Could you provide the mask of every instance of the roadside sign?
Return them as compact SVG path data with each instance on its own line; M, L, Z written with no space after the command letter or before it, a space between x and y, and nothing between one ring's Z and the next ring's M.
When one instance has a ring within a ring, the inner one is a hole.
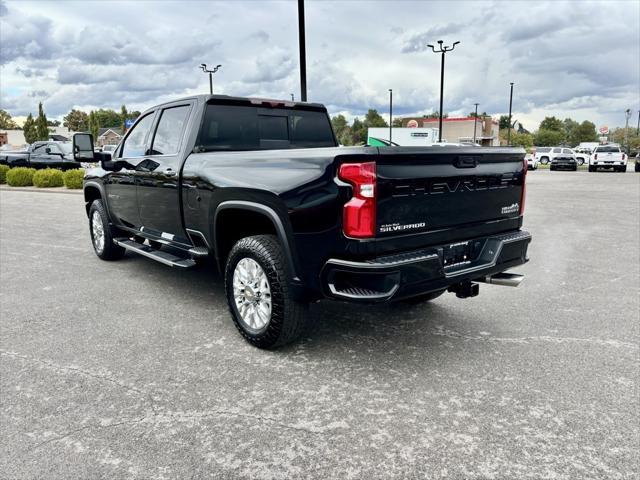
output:
M608 135L609 133L609 127L605 125L606 126L601 126L599 129L599 133L603 135Z
M132 127L136 119L129 119L125 120L125 127L127 130Z
M413 119L409 121L406 126L408 128L418 128L418 122L415 120Z

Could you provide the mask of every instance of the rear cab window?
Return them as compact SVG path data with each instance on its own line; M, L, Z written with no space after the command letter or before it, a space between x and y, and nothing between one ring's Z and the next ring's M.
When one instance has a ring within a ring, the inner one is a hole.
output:
M309 106L291 106L279 105L272 108L248 103L211 103L207 105L197 142L199 151L228 151L331 147L337 146L326 110Z
M616 146L601 146L596 148L596 153L620 153L620 148Z

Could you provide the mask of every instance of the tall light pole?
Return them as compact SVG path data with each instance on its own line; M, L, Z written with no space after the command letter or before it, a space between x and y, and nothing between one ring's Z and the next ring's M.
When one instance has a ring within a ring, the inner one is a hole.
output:
M307 102L307 92L306 69L306 57L305 34L304 2L304 0L298 0L298 15L299 37L300 72L301 96L301 102Z
M507 145L510 146L511 127L512 111L513 88L514 83L510 81L510 96L509 105L508 126L508 132Z
M206 65L207 64L203 63L199 66L203 71L204 72L209 74L210 94L213 94L213 74L217 72L218 70L222 65L218 65L214 68L212 70L208 70Z
M438 50L435 49L433 45L426 45L431 48L434 53L441 53L441 72L440 95L439 125L439 142L443 141L442 140L442 133L443 111L443 94L444 74L445 54L450 51L453 51L456 45L460 43L459 41L454 42L451 46L443 46L443 41L438 39Z
M295 94L291 93L290 92L291 100L294 101L294 95Z
M393 97L392 95L393 93L392 89L389 89L389 146L391 146L392 138L392 124L393 120L392 115L393 109L392 111L393 101Z
M478 107L479 103L474 103L475 107L474 127L474 131L473 140L474 146L476 142L476 130L478 115Z
M626 109L628 110L625 110L626 123L625 128L625 144L627 156L630 153L628 136L629 134L628 128L629 120L631 116L631 109Z
M636 133L637 136L640 135L640 109L638 112L638 119Z

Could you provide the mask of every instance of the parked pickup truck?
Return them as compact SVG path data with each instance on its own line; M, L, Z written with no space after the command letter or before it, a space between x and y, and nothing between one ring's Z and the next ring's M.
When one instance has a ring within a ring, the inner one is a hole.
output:
M30 145L26 151L16 151L0 152L0 163L12 167L29 167L38 169L49 168L54 168L64 170L79 168L80 166L74 159L72 151L72 146L70 142L48 141L37 141Z
M101 167L87 171L83 189L93 245L98 258L114 261L130 251L174 267L187 268L208 257L214 259L224 276L227 300L234 323L244 338L257 347L272 348L294 340L306 324L305 305L324 298L355 302L430 301L448 290L463 298L478 295L479 282L517 286L523 276L503 272L526 261L530 234L522 229L526 168L524 149L451 146L413 147L339 147L325 108L319 104L206 95L187 98L151 108L141 115L110 157L94 152L90 134L76 134L73 143L77 161L101 160Z
M614 171L621 172L626 172L628 160L625 153L623 153L618 145L608 144L610 145L602 145L595 148L589 160L588 172L595 172L599 168L613 169Z

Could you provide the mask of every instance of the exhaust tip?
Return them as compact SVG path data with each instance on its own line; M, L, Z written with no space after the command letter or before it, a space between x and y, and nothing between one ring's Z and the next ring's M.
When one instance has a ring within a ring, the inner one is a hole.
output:
M488 276L481 280L488 284L505 286L514 287L518 287L524 279L524 275L510 273L506 273L498 273L494 275Z

